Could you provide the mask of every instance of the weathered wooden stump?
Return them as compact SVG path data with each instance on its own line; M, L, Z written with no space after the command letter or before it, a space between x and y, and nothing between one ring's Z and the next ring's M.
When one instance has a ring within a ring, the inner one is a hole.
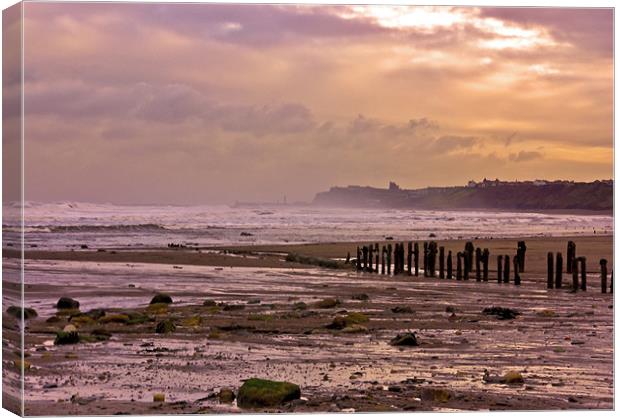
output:
M587 273L586 264L586 257L583 256L578 258L579 262L580 262L581 278L581 290L586 292L587 288L586 277Z
M488 281L489 277L489 252L488 248L485 248L482 253L483 265L483 281Z
M508 255L504 255L504 283L509 283L510 271L510 256Z
M445 249L442 245L439 248L439 275L440 279L444 279L445 277Z
M414 271L416 278L419 274L419 245L416 241L414 244L414 249L413 253L414 257Z
M350 252L347 252L347 255L345 263L348 264L350 264L351 257Z
M368 267L367 271L369 272L373 272L373 255L374 249L372 244L371 243L368 247L368 258L369 264L368 262Z
M514 278L514 285L520 286L519 285L521 284L520 271L520 264L519 266L520 261L518 255L513 258Z
M572 279L572 290L573 292L577 292L579 287L578 266L578 262L576 258L573 258L572 261L571 265Z
M363 270L366 271L367 271L368 265L368 253L369 253L367 245L362 247L363 259Z
M400 274L399 270L400 264L399 258L400 254L399 247L399 243L395 243L394 246L394 272L393 270L394 275L396 275Z
M517 254L518 260L519 272L524 272L526 247L525 241L519 241L517 247Z
M574 242L572 241L568 241L567 248L567 261L566 259L567 266L567 270L566 268L567 273L572 273L572 269L574 265L573 261L576 257L576 246Z
M411 275L412 273L412 243L410 240L407 244L407 271L408 275Z
M469 276L469 273L473 271L473 262L474 246L472 242L468 241L465 245L465 250L463 254L464 258L464 275L466 279L467 280Z
M379 273L379 244L377 243L375 243L375 272L378 273Z
M462 280L462 260L463 256L461 252L457 252L457 261L456 276L456 280Z
M503 275L502 266L503 268L503 257L502 255L498 255L497 258L497 281L498 283L502 283Z
M479 247L475 249L475 254L476 274L476 282L480 282L482 278L481 271L482 253L480 248Z
M392 272L392 245L390 244L388 244L387 252L386 254L387 259L386 261L387 273L389 276Z
M385 275L386 269L385 270L386 256L386 247L384 246L382 246L381 257L381 274L384 275Z
M603 293L607 293L607 261L606 259L602 259L600 260L601 274L601 292Z
M611 271L610 284L610 293L613 293L613 270Z
M547 257L547 288L549 289L553 289L554 283L554 261L553 254L552 252L548 252Z
M453 277L452 272L453 274L452 267L452 253L449 249L447 257L447 279L452 279Z
M428 261L429 273L429 277L435 277L436 275L437 250L437 244L434 240L429 243L428 250Z
M424 277L428 277L429 268L428 267L428 243L425 241L423 244L423 263Z
M556 253L556 260L555 281L555 288L558 289L562 288L563 284L562 285L563 277L563 257L561 252Z
M361 251L359 247L360 246L357 246L356 259L356 269L357 271L361 271L362 270L361 259Z

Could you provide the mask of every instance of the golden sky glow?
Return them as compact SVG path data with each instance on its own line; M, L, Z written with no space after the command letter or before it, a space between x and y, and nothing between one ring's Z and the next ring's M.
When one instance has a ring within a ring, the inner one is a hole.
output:
M366 184L384 187L391 179L406 187L465 184L469 179L494 178L510 179L561 178L584 180L612 177L613 21L611 9L574 9L372 6L314 6L158 4L27 4L25 16L25 94L27 157L26 190L31 190L30 200L76 200L139 203L212 203L238 200L311 199L315 193L333 185Z

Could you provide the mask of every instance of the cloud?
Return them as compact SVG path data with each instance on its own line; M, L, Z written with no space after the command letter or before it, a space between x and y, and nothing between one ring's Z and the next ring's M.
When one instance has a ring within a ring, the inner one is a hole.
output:
M534 160L543 158L543 153L536 151L520 151L517 153L511 153L508 158L510 161L517 162L526 162Z

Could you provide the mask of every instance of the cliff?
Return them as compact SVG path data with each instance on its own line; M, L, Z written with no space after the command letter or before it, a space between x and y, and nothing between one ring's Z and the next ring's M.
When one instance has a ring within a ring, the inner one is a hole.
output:
M509 182L481 183L463 187L446 187L409 190L392 187L388 189L355 186L343 187L332 187L329 191L318 193L312 203L323 206L439 209L489 209L512 210L583 210L613 212L613 181L597 181L586 183L558 181L555 182Z

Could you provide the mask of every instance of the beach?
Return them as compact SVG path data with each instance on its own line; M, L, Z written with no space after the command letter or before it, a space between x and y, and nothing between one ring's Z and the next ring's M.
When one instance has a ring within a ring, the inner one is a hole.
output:
M218 400L220 388L238 389L246 379L257 377L299 384L302 399L257 411L423 411L569 409L611 409L613 405L613 294L601 294L599 259L606 258L613 270L613 236L582 235L571 237L534 237L471 239L475 247L490 249L489 281L461 280L358 272L342 260L366 242L201 246L194 248L92 248L63 251L26 249L25 306L35 308L40 316L27 321L26 342L26 414L203 413L248 411ZM575 241L578 256L587 257L588 291L570 292L571 275L564 273L562 289L546 289L547 251L566 253L567 240ZM58 313L54 305L62 295L80 301L80 312L103 308L107 315L124 314L143 319L134 323L69 320L69 315ZM510 283L497 284L496 255L514 255L519 239L527 242L526 260L520 287ZM103 329L110 339L71 345L53 345L55 333L71 322L77 325L81 336ZM315 265L286 261L287 253L337 261L339 268L322 268ZM394 336L414 331L419 346L403 347L389 345ZM517 310L517 317L503 320L482 311L493 306ZM492 377L517 372L523 380L514 384L484 380L485 372ZM152 309L148 303L157 292L171 295L173 304ZM463 251L466 240L437 240L447 251ZM173 321L177 329L170 334L155 334L156 325L167 318ZM336 318L358 318L343 328L333 327ZM8 265L18 253L5 247L2 260ZM4 313L5 329L19 326L15 319ZM15 361L15 354L5 346L5 362ZM165 393L166 402L153 402L154 393ZM378 244L395 244L392 239Z

